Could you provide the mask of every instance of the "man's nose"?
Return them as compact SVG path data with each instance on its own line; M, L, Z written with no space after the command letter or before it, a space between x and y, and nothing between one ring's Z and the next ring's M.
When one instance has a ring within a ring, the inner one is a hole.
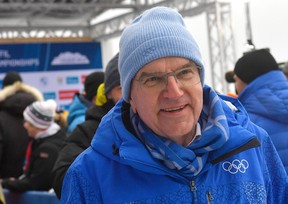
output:
M181 84L177 79L176 77L172 75L172 76L167 77L166 82L166 84L164 92L164 97L172 98L176 98L182 96L183 94L183 92L181 88Z

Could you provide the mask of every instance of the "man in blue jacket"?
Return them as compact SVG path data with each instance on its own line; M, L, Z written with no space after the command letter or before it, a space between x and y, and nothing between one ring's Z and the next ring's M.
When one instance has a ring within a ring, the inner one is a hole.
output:
M288 173L288 82L271 53L266 49L259 49L245 54L236 62L234 70L235 87L238 93L238 98L245 108L252 122L266 130L271 138L282 161L287 173Z
M190 32L186 29L182 16L174 10L166 7L155 7L145 12L134 20L123 32L120 41L119 70L123 97L109 113L103 117L89 148L80 154L70 167L65 177L62 192L61 203L174 203L215 203L219 204L232 203L288 203L287 176L283 166L267 133L262 129L250 122L248 115L237 99L219 95L209 86L204 85L204 66L198 46Z

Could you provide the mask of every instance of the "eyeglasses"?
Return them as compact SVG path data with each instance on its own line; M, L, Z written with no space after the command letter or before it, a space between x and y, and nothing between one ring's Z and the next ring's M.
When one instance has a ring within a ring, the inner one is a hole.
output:
M175 71L168 73L165 74L161 73L143 73L138 79L134 79L139 82L140 82L141 87L145 89L146 90L153 91L151 90L159 91L164 90L167 84L168 78L168 77L173 76L178 84L180 84L183 86L192 86L197 84L200 83L199 68L193 63L189 63L188 62L187 67L181 68Z

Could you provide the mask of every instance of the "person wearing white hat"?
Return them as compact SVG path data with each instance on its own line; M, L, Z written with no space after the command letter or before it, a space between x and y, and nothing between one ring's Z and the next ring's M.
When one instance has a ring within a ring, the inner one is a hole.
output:
M22 168L26 150L29 140L29 138L26 130L23 126L23 112L27 106L31 105L35 101L43 101L43 96L41 92L35 87L29 85L22 81L22 76L17 72L11 71L6 73L6 74L2 81L2 89L0 89L0 178L2 179L12 177L19 177L23 172Z
M52 188L52 169L61 147L64 145L64 141L66 137L64 132L61 129L59 125L54 122L54 116L57 105L54 100L49 100L45 101L37 101L28 106L23 112L24 118L24 126L26 129L31 140L26 151L26 158L23 169L24 174L17 178L9 178L2 181L2 187L15 192L22 192L30 190L36 190L47 191Z

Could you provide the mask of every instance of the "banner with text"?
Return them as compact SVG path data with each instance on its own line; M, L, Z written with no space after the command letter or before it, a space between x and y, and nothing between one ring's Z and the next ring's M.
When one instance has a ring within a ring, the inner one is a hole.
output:
M75 42L71 43L29 43L7 44L0 44L0 82L2 88L2 81L8 71L15 71L19 72L23 79L24 83L31 85L39 89L43 94L46 99L52 98L56 100L61 109L67 109L73 97L75 92L83 92L83 83L87 75L94 71L102 71L102 62L101 45L97 42Z

